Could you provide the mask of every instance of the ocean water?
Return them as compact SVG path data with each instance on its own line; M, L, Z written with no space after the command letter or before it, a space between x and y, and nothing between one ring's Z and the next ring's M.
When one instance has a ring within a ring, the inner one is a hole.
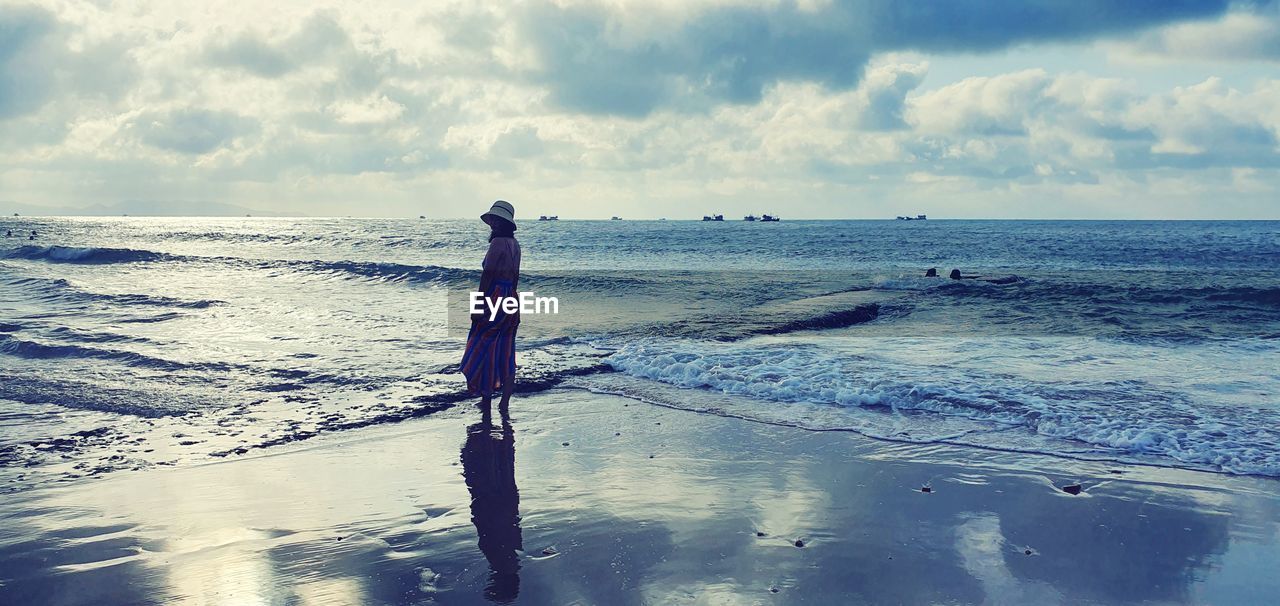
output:
M565 387L620 394L666 406L905 442L967 444L975 447L1280 477L1280 222L869 221L786 221L775 223L656 221L524 222L518 234L525 255L522 288L560 300L559 316L526 316L518 343L521 392ZM12 218L0 221L0 229L40 237L0 239L0 479L6 492L115 471L207 461L303 442L313 436L421 416L467 401L455 368L464 338L455 314L478 276L487 236L480 222L397 219ZM929 266L986 278L960 281L921 277Z

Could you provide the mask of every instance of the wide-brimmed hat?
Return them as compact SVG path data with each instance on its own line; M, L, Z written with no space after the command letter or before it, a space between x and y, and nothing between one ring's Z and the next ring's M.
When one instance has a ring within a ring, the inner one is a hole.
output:
M495 218L505 220L515 227L515 222L514 215L515 213L513 205L503 200L499 200L494 202L490 210L481 215L481 219L492 226L492 222Z

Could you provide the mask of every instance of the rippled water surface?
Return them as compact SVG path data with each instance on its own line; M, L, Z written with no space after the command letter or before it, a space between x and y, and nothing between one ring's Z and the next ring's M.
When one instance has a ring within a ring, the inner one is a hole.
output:
M779 223L640 221L588 222L522 223L523 287L560 299L559 317L527 317L520 333L521 388L529 392L565 383L685 408L820 429L845 429L891 440L952 443L1247 474L1280 474L1280 222L786 221ZM478 221L346 219L12 219L0 228L39 237L0 240L0 475L7 490L110 471L230 457L334 432L429 414L464 399L454 371L463 338L447 312L476 281L486 235ZM928 266L982 278L958 281L922 278Z

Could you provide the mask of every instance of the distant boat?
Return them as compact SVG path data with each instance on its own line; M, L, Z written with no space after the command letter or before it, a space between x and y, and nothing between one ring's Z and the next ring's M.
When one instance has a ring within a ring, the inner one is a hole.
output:
M746 215L748 216L744 216L743 220L745 221L752 222L757 221L757 217L753 215Z
M764 214L760 220L763 222L776 222L780 221L780 217L773 216L768 214Z
M15 213L17 212L13 213L13 216L16 217L20 216L19 213Z
M612 216L611 219L612 220L614 221L618 221L622 220L621 217L616 216Z
M425 215L421 215L420 214L419 219L424 219L426 218Z
M905 216L897 216L896 219L899 220L909 221L916 220L927 220L927 216L924 214L919 214L915 217Z
M703 216L703 221L723 221L724 219L722 214L717 214L709 216Z
M550 216L542 215L537 219L540 221L558 221L558 216Z

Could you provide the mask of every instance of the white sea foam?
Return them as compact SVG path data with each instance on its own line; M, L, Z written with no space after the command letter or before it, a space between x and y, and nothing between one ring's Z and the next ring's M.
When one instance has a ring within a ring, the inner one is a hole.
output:
M768 414L772 422L788 417L798 425L830 428L840 423L825 413L815 422L814 404L849 411L880 409L900 416L903 424L931 422L938 416L980 424L979 429L1018 428L1041 436L1066 440L1062 449L1072 451L1084 446L1099 455L1160 461L1166 464L1249 474L1280 475L1280 409L1273 400L1240 406L1240 381L1224 381L1217 385L1203 383L1204 369L1188 370L1191 380L1152 382L1134 377L1119 377L1094 370L1076 375L1059 371L1059 380L1049 379L1057 358L1052 347L1032 347L1036 340L999 344L999 340L935 343L936 347L954 350L933 356L918 355L927 340L917 339L910 343L878 340L878 347L915 349L902 357L915 362L875 353L843 351L817 339L809 343L762 341L730 345L693 342L644 342L625 345L607 359L612 366L626 374L685 388L710 390L774 403L774 407L790 407L790 415ZM1014 372L1016 364L989 364L1002 372L982 371L978 367L947 360L966 350L975 359L996 358L1003 347L1036 372ZM867 426L866 418L851 418L851 428L876 437L897 437ZM1153 377L1170 377L1177 369L1153 368ZM1234 356L1219 351L1217 364L1229 365ZM759 417L756 411L734 409L731 413ZM1252 343L1240 355L1257 354L1252 348L1268 345ZM998 431L987 446L1000 447ZM1040 350L1043 360L1025 356ZM1264 394L1275 385L1261 385Z

